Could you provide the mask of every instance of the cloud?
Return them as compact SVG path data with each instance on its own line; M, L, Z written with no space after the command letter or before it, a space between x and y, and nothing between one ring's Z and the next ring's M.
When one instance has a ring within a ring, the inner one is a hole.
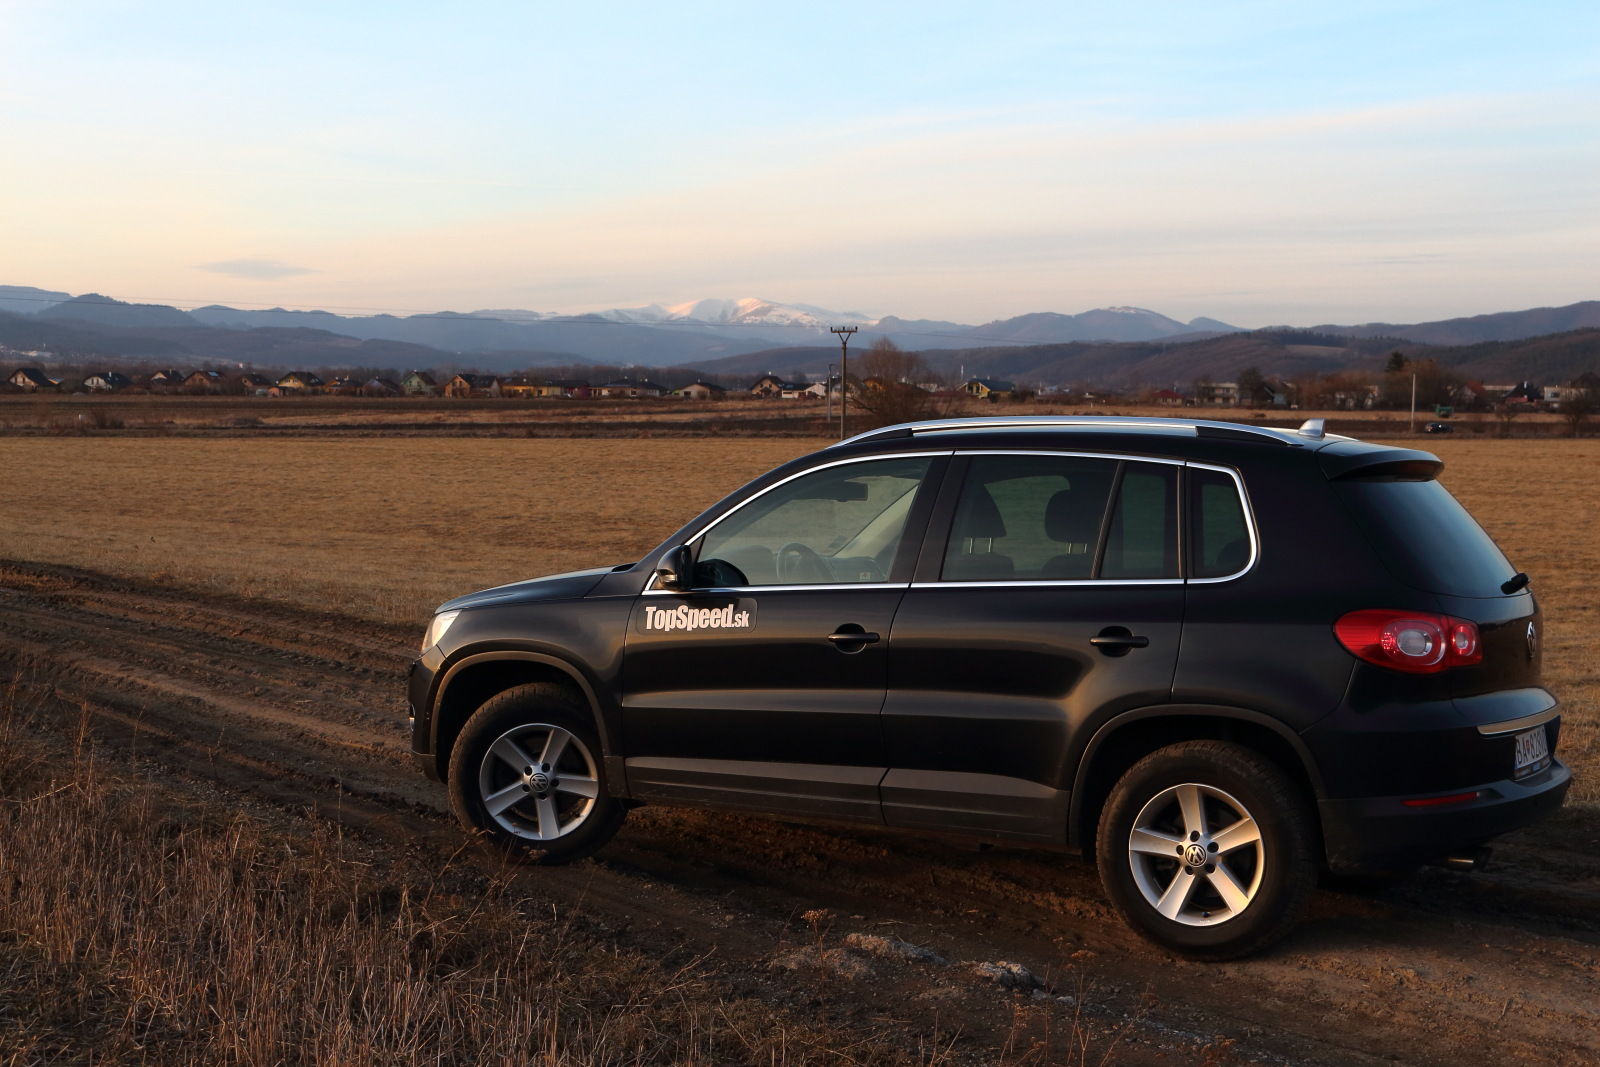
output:
M262 280L270 280L316 273L313 269L284 264L278 261L257 257L251 257L198 265L200 269L239 278Z

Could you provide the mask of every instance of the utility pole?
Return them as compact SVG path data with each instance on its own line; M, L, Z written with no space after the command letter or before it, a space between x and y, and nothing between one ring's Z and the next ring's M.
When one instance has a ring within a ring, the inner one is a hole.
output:
M841 347L840 382L841 386L840 411L840 440L844 439L847 435L848 373L848 343L850 336L857 332L858 326L830 327L830 332L839 336Z
M1409 433L1415 435L1416 404L1417 392L1417 375L1413 371L1411 385L1411 407L1409 425Z

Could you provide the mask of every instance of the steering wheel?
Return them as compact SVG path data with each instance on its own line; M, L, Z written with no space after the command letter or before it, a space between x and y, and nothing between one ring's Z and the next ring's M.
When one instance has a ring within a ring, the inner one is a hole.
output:
M828 582L832 580L832 574L823 558L805 544L798 542L791 542L782 546L777 553L775 567L779 582L785 584L801 584L815 582Z

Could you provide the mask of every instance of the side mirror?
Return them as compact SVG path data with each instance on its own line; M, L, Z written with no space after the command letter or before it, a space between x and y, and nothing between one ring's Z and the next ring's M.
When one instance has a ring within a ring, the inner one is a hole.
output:
M692 587L693 569L693 553L687 545L680 545L664 554L660 561L655 575L657 584L661 588L685 593Z

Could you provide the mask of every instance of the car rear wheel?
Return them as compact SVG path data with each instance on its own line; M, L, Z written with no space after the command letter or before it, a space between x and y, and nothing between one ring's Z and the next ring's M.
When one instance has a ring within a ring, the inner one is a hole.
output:
M1141 934L1165 948L1197 959L1227 959L1257 951L1283 936L1300 917L1316 879L1313 824L1302 794L1277 765L1248 748L1224 742L1194 741L1167 746L1141 759L1120 778L1102 811L1096 845L1100 872L1106 892L1125 919Z
M559 864L592 854L612 838L626 813L622 803L607 792L600 745L588 711L563 688L537 682L517 687L496 695L473 714L463 729L451 754L448 788L453 812L466 828L482 832L492 844L533 862Z

